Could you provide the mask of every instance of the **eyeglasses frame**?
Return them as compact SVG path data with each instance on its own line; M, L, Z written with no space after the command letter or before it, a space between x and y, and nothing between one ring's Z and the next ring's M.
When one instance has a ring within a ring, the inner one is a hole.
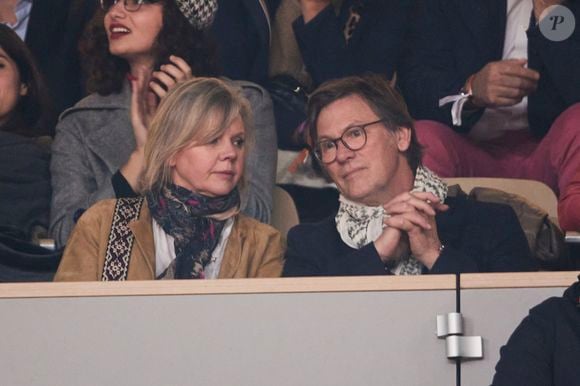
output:
M137 5L137 9L131 9L127 8L127 0L113 0L113 4L107 9L105 8L104 1L106 0L100 0L101 9L106 12L107 12L119 2L122 2L124 7L125 11L130 12L138 12L142 5L146 3L146 0L136 0Z
M386 121L384 118L361 125L355 125L347 127L343 132L339 138L333 139L325 139L316 143L313 147L313 153L316 158L323 164L329 164L335 161L337 156L338 150L338 142L340 141L344 146L346 148L352 151L356 151L360 150L365 147L368 139L368 135L366 129L367 127L378 123L382 123ZM345 134L349 131L355 128L361 129L364 135L364 143L358 148L354 149L346 143L343 138ZM335 147L335 153L334 157L331 161L325 162L322 159L322 154L319 155L318 149L320 144L328 141L334 143Z

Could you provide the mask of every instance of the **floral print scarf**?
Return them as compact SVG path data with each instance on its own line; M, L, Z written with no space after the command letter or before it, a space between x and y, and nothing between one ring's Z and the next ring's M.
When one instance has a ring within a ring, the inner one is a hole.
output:
M171 276L175 279L203 279L205 267L211 259L212 253L218 242L226 220L239 212L240 196L237 188L225 196L217 197L209 197L195 193L179 186L172 184L163 188L158 192L147 192L147 201L152 216L167 234L174 238L174 243L176 258L163 276Z

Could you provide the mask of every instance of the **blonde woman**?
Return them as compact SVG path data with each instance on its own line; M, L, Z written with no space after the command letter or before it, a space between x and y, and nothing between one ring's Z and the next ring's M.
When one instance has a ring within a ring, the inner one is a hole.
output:
M251 113L248 103L236 89L216 78L197 78L177 85L161 102L151 122L145 149L145 165L140 183L144 198L132 198L101 201L84 213L73 230L55 279L65 281L107 280L188 279L212 278L271 277L280 275L284 250L280 235L276 230L240 213L240 191L243 187L244 158L249 153L252 136ZM136 97L132 107L133 125L141 125L139 103Z

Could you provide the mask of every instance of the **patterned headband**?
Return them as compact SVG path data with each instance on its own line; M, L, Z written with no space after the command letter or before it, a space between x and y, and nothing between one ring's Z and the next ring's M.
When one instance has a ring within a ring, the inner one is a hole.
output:
M176 3L181 12L193 27L201 30L209 27L212 23L218 7L217 0L175 0Z

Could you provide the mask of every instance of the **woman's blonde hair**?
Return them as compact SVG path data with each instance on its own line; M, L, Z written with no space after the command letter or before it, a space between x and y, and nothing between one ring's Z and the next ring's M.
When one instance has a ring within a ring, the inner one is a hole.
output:
M245 155L249 153L253 141L251 109L248 102L241 94L241 90L236 88L217 78L206 78L200 77L186 81L175 86L162 100L151 122L145 147L145 165L141 180L141 192L158 191L172 182L171 175L170 159L181 150L195 144L204 145L220 137L239 115L242 119L245 129ZM240 180L243 186L244 176Z

